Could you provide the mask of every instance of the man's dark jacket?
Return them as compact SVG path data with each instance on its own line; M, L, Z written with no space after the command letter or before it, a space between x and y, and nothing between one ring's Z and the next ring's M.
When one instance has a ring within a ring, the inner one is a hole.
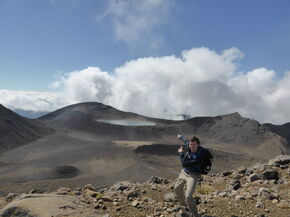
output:
M199 146L197 151L196 153L192 153L189 148L189 142L186 138L182 136L182 138L180 138L187 146L188 151L186 153L182 152L178 154L180 154L180 160L184 171L189 174L202 174L201 167L205 159L205 150L203 147Z

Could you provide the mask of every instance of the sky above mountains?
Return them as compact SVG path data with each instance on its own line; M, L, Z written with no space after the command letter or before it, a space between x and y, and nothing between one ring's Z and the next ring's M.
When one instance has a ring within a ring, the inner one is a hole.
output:
M245 116L262 122L283 123L290 121L290 94L289 90L290 82L290 2L286 0L243 0L221 0L217 1L203 0L196 1L178 0L28 0L0 0L0 103L12 109L20 109L36 111L51 111L69 104L88 101L96 101L111 105L119 109L155 117L175 119L178 114L184 113L194 116L204 116L238 112Z

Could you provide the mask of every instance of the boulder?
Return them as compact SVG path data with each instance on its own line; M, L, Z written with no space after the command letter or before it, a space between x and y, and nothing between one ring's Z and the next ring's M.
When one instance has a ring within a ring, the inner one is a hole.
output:
M245 176L246 175L248 176L252 174L254 170L251 168L247 168L245 172Z
M263 163L258 163L256 164L252 167L252 168L257 171L260 172L264 171L267 167L267 164Z
M128 198L133 198L141 196L140 195L140 191L137 189L135 190L126 191L125 194L126 194Z
M168 193L164 195L163 200L167 202L176 202L177 201L176 196L174 193Z
M3 217L38 217L33 214L29 212L31 211L24 209L26 208L16 206L12 206L7 208L1 212L0 211L0 216Z
M246 172L247 168L244 166L239 167L237 170L236 170L238 174L244 174Z
M18 196L20 196L18 194L14 193L9 193L6 197L6 201L9 202L13 200Z
M160 177L155 176L151 177L148 181L149 183L154 184L167 184L170 182L165 178Z
M94 198L102 196L101 195L101 194L95 191L89 189L85 189L87 190L84 190L83 195L86 197L93 197Z
M265 188L261 188L260 187L259 192L260 197L271 200L276 199L278 199L279 196L276 194L272 194L269 189Z
M30 190L29 194L38 194L45 193L45 191L43 190L37 189L34 189Z
M231 180L227 188L229 190L236 190L240 188L241 186L241 184L239 180Z
M1 208L0 215L2 217L40 217L63 216L81 216L85 217L94 216L98 216L93 208L88 208L86 203L80 200L76 197L66 195L48 194L23 194L14 200L2 209Z
M56 193L59 195L65 195L69 194L72 190L69 188L62 187L64 188L59 188Z
M140 204L139 203L137 200L134 200L131 204L131 206L136 207Z
M124 191L125 189L129 189L132 185L132 183L128 181L121 181L123 182L118 182L116 183L112 186L111 186L110 190L113 191Z
M236 195L235 198L235 200L239 201L240 200L246 200L246 198L245 197L240 195Z
M222 172L221 172L220 176L223 177L228 176L232 174L232 171L224 171Z
M279 176L278 171L274 170L267 170L261 173L261 178L264 180L278 180L279 178Z
M276 157L275 158L270 160L268 163L268 165L275 166L285 165L290 163L290 155L280 155Z
M81 190L83 191L87 189L89 190L96 191L96 189L92 184L88 184L84 186Z
M257 180L260 180L261 178L258 174L254 173L254 174L249 175L248 180L247 178L248 182L253 182Z

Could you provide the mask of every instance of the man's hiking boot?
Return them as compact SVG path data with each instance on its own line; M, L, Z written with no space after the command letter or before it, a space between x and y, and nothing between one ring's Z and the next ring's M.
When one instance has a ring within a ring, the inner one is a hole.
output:
M185 206L180 206L179 209L179 213L182 214L186 214L188 212L188 208Z

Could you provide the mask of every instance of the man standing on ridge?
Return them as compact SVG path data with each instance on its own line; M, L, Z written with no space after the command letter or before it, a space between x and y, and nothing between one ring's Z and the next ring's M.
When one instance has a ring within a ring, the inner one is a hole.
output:
M181 206L187 207L194 217L201 217L198 213L196 205L196 201L193 199L192 195L200 178L202 173L201 168L205 157L204 156L203 148L200 145L200 141L198 137L194 136L188 141L183 135L178 135L178 139L179 139L187 146L188 150L185 154L183 147L181 146L178 150L181 162L183 168L180 173L174 188L174 190L177 196L178 201ZM186 183L186 189L184 196L183 188Z

